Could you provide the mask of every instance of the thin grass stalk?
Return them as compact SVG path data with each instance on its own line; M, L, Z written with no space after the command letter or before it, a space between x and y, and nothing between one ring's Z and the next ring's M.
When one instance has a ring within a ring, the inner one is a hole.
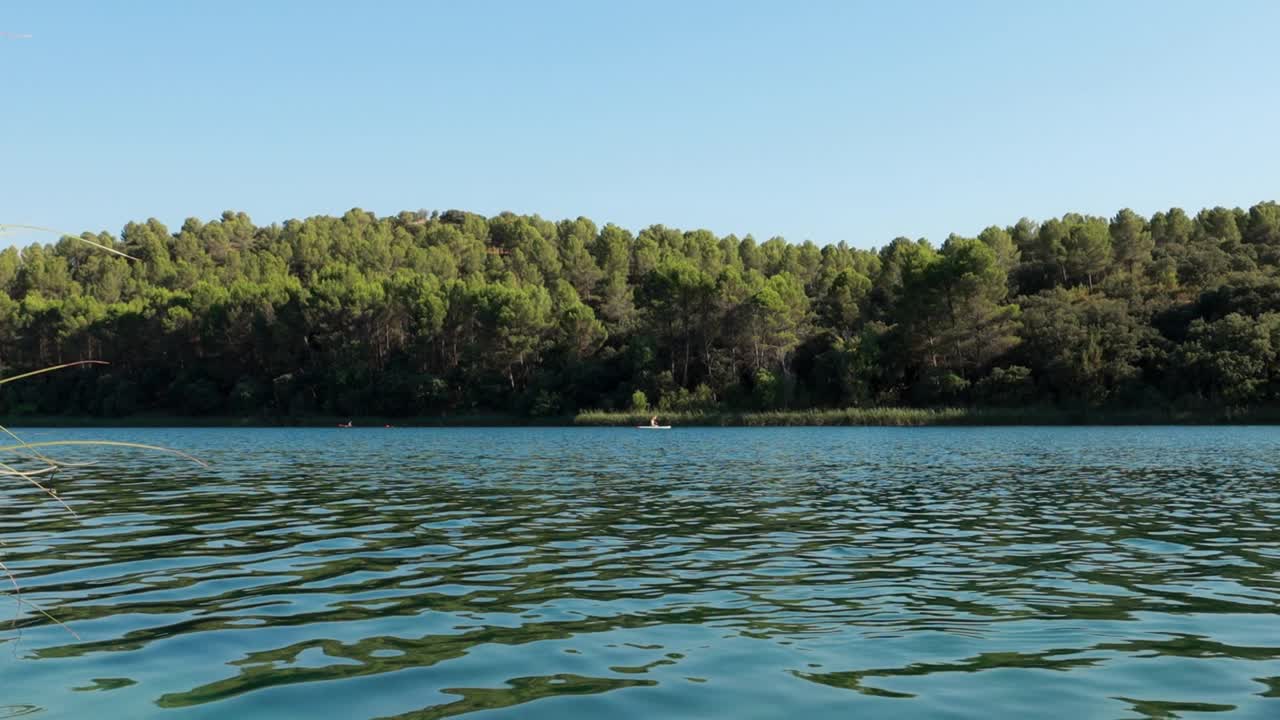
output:
M56 234L65 237L69 237L77 241L119 256L135 261L139 259L111 247L83 237L51 228L41 226L20 224L0 224L0 234L11 232L15 230L28 230Z
M0 452L14 454L22 460L42 463L42 467L28 470L0 461L0 476L21 478L49 496L71 515L78 518L78 513L51 487L40 482L35 476L47 475L51 476L63 467L84 467L92 462L74 462L55 460L36 448L67 446L115 447L165 453L189 460L203 467L207 467L207 463L193 456L174 449L132 442L100 440L70 440L29 443L4 426L0 426L0 432L14 439L16 444L0 446ZM15 574L0 560L0 569L14 588L12 593L0 593L10 595L14 598L16 606L13 624L15 629L24 607L29 608L70 633L78 642L81 638L75 631L39 606L22 597L20 585ZM49 367L1 379L0 385L72 367L108 364L98 360L83 360ZM85 240L85 242L122 255L124 254ZM27 227L0 225L0 231L12 227Z

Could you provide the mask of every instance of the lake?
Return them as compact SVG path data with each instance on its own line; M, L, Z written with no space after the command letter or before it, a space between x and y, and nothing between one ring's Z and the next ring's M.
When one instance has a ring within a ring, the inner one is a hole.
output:
M1280 718L1280 428L1111 428L805 428L783 429L369 429L27 430L26 440L101 438L169 445L208 460L208 469L156 454L113 451L62 454L101 462L61 473L51 481L79 517L12 479L1 494L0 556L18 577L23 595L67 625L66 630L0 596L0 643L0 718L571 718Z

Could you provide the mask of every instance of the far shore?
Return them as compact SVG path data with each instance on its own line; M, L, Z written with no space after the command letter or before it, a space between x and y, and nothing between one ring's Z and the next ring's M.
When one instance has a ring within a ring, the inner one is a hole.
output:
M625 427L648 424L650 417L657 415L663 424L679 427L758 427L851 426L910 427L941 426L1129 425L1217 425L1280 424L1280 408L1193 410L1110 410L1033 407L1019 408L921 408L877 407L830 410L722 411L586 411L573 415L530 417L513 414L463 414L393 418L361 416L189 416L158 414L141 414L119 417L48 415L0 417L0 425L11 428L108 428L217 427L236 428L283 427L335 427L350 421L353 428L418 427Z

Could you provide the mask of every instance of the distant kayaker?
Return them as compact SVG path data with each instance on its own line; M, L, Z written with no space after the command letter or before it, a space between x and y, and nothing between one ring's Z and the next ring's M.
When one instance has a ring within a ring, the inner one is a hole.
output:
M653 427L658 427L658 420L657 416L652 416L650 420L650 426Z

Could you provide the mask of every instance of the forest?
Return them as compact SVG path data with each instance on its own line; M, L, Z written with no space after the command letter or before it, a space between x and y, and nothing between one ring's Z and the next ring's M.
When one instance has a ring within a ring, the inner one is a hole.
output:
M107 361L3 387L0 414L120 417L142 413L279 418L310 416L428 417L490 413L553 418L586 409L679 411L881 407L1255 408L1280 404L1280 205L1265 201L1246 210L1215 207L1189 215L1178 207L1146 217L1126 209L1109 218L1076 214L988 227L975 237L952 235L939 244L899 237L876 250L679 230L657 224L634 233L617 225L504 213L490 218L458 210L405 212L382 218L361 209L258 227L243 213L227 212L211 223L189 218L175 233L155 219L127 224L119 235L86 233L81 238L127 253L127 259L72 238L0 251L0 376L78 360Z

